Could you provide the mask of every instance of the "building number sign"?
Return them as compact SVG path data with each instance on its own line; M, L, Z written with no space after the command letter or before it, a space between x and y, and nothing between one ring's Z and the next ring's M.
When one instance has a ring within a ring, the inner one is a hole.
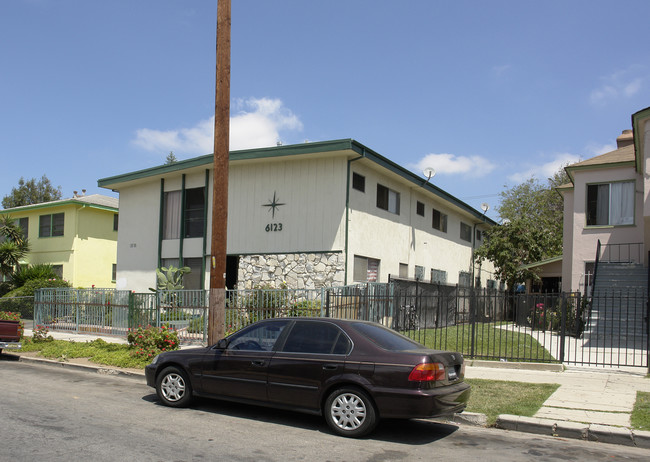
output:
M275 213L279 208L281 206L286 205L286 203L280 203L277 196L277 192L274 192L273 199L266 204L261 205L264 207L268 207L268 211L272 213L272 221L275 217ZM279 232L283 230L283 224L276 222L273 222L266 224L264 228L266 232Z

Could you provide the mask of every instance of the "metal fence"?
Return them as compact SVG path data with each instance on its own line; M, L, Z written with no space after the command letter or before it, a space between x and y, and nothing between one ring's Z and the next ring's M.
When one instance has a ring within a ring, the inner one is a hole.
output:
M22 319L32 319L34 312L34 296L23 296L21 297L0 297L0 311L19 313Z
M53 288L37 290L34 301L34 324L46 326L49 330L102 335L126 336L130 329L149 325L158 327L166 325L174 329L182 343L207 343L207 333L209 292L186 290L167 292L138 293L109 289L81 289ZM321 316L321 290L282 290L253 289L226 292L225 331L230 333L258 320L273 317L300 316Z
M253 322L266 318L296 316L320 316L374 321L396 330L430 348L458 351L470 358L506 361L556 362L584 365L633 366L648 367L648 334L647 295L620 293L586 299L579 293L533 294L511 294L493 289L476 289L408 281L395 281L389 284L365 284L314 290L258 289L226 292L225 333L232 333ZM35 296L35 324L42 324L52 330L125 336L130 329L148 325L158 326L167 325L175 329L182 343L207 343L208 291L186 291L147 293L140 294L127 291L92 289L41 289Z

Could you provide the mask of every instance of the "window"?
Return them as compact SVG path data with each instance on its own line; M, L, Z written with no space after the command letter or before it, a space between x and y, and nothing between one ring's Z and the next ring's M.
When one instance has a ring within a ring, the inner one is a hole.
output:
M424 217L425 213L425 207L423 202L417 201L416 206L416 214Z
M477 228L476 233L476 241L478 241L482 240L482 234L481 230L478 230Z
M203 237L205 228L205 190L204 186L199 188L187 189L185 193L184 226L184 237L186 238Z
M365 192L365 177L357 173L353 172L352 183L352 188L361 192Z
M63 265L52 265L53 272L55 273L58 278L63 279Z
M472 230L471 226L465 223L461 222L460 225L460 238L465 241L470 242L472 241Z
M203 266L203 258L183 258L183 265L190 268L191 272L183 274L183 281L184 289L189 290L198 290L202 289L202 280L203 274L202 270Z
M117 266L116 264L112 264L112 268L111 281L114 282L116 281L116 272Z
M25 218L19 218L17 221L18 226L22 229L23 236L26 241L29 237L28 232L29 225L28 227L29 222L29 218L27 217L23 217Z
M471 280L472 278L471 273L462 271L460 272L459 273L459 280L458 285L461 287L470 287L471 285Z
M436 269L432 269L431 272L431 282L434 283L446 283L447 281L447 272L442 270Z
M289 352L320 354L347 354L351 348L351 343L347 336L335 325L325 322L297 321L288 336L282 351Z
M377 282L379 278L379 267L380 261L375 259L358 256L354 255L354 264L353 277L354 281L371 282Z
M181 202L181 190L164 192L163 217L163 239L180 239L180 224Z
M64 213L56 213L58 214L44 215L39 216L39 237L45 237L64 236Z
M113 221L113 231L118 231L118 224L119 220L118 218L118 214L114 214Z
M377 207L395 214L400 214L400 194L378 183L377 188Z
M433 208L432 215L432 226L433 228L446 233L447 231L447 215Z
M406 264L400 263L399 266L399 277L402 278L407 278L408 276L408 265Z
M266 323L262 325L242 330L230 337L228 346L228 350L243 350L266 351L271 351L280 335L288 323L288 321L278 321Z
M497 284L495 280L489 279L487 281L487 288L490 289L495 289L497 288Z
M587 185L587 226L610 225L630 225L634 223L635 184L634 180L629 182L623 182Z
M424 267L416 265L415 268L415 276L416 280L420 280L420 281L424 280L424 274L425 270Z

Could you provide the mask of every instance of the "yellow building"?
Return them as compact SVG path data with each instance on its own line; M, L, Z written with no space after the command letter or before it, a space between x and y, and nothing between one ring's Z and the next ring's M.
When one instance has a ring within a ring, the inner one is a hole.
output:
M8 214L20 225L30 244L30 251L23 262L27 264L51 264L61 277L71 283L73 287L86 287L111 288L115 287L118 226L118 199L98 194L85 196L76 194L71 198L2 210L0 214Z

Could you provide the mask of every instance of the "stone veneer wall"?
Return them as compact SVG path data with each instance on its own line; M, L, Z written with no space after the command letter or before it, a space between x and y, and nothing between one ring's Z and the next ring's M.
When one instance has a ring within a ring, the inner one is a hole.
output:
M238 275L238 289L249 289L266 285L275 288L280 288L284 283L288 289L310 289L344 285L345 264L343 254L336 252L321 253L278 254L268 255L249 255L240 257Z

